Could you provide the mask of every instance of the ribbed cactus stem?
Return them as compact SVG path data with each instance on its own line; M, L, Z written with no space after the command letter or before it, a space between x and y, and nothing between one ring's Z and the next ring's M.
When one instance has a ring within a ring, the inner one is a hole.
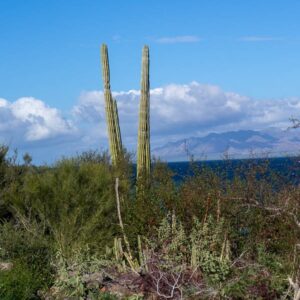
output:
M141 90L140 108L139 117L138 145L137 152L137 177L140 177L143 173L147 178L150 174L150 166L151 162L150 151L150 94L149 87L150 89L149 78L149 50L148 46L144 46L143 50L142 59L142 67Z
M118 109L116 99L113 99L113 109L115 125L116 134L117 144L117 148L118 156L122 151L122 142L120 128L119 124Z
M103 44L101 49L102 67L103 81L104 89L105 107L107 124L109 141L110 153L113 166L117 163L120 154L122 150L121 137L118 114L117 106L116 102L112 97L110 86L110 74L108 54L107 45Z
M102 67L102 74L103 78L104 90L110 92L110 72L108 54L108 50L106 45L104 43L101 48Z

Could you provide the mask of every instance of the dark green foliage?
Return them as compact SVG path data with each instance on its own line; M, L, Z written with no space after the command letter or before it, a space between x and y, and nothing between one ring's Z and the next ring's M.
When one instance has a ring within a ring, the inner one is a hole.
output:
M0 271L0 300L27 300L40 299L37 295L37 291L43 284L43 278L39 278L37 274L33 272L27 265L21 264L16 264L12 270L8 271Z
M53 270L50 264L51 258L54 250L50 247L50 243L46 236L39 232L38 227L31 224L25 224L29 226L25 229L22 224L4 223L0 225L0 234L1 238L0 243L0 261L10 261L14 264L12 270L8 271L0 271L0 299L38 299L37 294L37 290L49 288L53 282Z
M127 209L125 213L125 223L132 225L127 230L133 237L132 241L134 244L137 235L147 236L152 233L152 228L157 227L168 212L173 211L177 206L179 202L178 194L176 186L172 178L173 173L167 168L167 165L159 161L154 161L153 167L149 183L149 178L140 177L139 181L143 188L142 190L138 190L137 193L132 196L133 199L127 203Z
M231 180L225 174L228 170L213 171L208 168L197 168L192 164L192 176L187 177L181 184L176 184L173 179L174 174L161 161L154 162L150 179L142 193L136 192L130 155L125 153L117 166L110 166L108 155L94 152L87 152L70 159L63 159L52 166L34 166L27 157L23 165L17 164L16 155L7 156L7 148L3 147L0 152L0 237L0 262L11 262L15 265L11 271L0 271L0 299L33 299L53 286L68 286L67 292L73 294L75 287L81 289L82 285L74 285L74 278L81 278L85 273L109 267L119 269L114 260L102 262L107 248L113 248L115 238L123 240L116 209L115 178L119 177L119 189L121 209L125 230L130 242L134 262L139 261L140 251L137 235L142 236L144 247L148 239L155 263L154 270L158 265L166 274L176 275L176 267L197 266L198 277L192 280L199 280L221 298L238 299L278 299L288 292L288 276L295 280L299 275L299 250L300 228L296 221L300 219L300 191L298 186L288 184L275 174L269 174L268 163L258 165L251 161L240 169L236 168ZM113 296L83 288L83 298L88 293L96 299ZM58 280L65 269L66 281ZM192 275L191 269L186 269L183 274ZM195 291L187 289L185 294L192 295ZM132 266L128 265L122 270L130 270ZM176 216L176 223L172 222L172 216ZM80 273L67 273L74 269ZM229 170L231 162L227 161Z
M96 295L94 299L95 300L118 300L117 296L107 293L103 293L103 294L96 297Z
M114 182L111 168L105 157L102 157L88 153L73 159L64 159L50 168L39 168L31 167L27 169L23 168L3 191L3 197L6 208L12 216L12 220L23 219L30 223L37 223L41 228L41 234L46 234L61 251L67 255L69 249L88 245L96 251L103 252L107 244L112 243L113 237L118 231L115 207ZM22 168L13 165L11 169Z
M68 252L68 248L80 247L83 243L100 249L109 243L116 230L113 222L115 209L114 202L114 195L112 191L112 182L111 173L108 165L85 162L77 164L72 161L65 160L58 163L53 170L44 173L40 175L32 174L28 175L24 181L23 192L24 201L30 201L30 205L36 212L41 221L46 223L47 228L53 237L59 248L64 252ZM106 222L108 215L112 222Z
M50 265L49 263L52 253L53 248L49 247L50 242L49 238L40 231L38 227L33 224L28 223L26 224L19 224L21 223L14 224L11 222L6 222L0 225L0 234L1 238L0 245L1 252L0 253L0 259L18 261L29 266L34 270L35 269L39 272L45 271L45 275L50 269Z

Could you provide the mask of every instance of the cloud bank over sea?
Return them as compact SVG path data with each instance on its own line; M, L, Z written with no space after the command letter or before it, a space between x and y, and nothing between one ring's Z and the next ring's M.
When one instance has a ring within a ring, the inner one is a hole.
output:
M271 127L284 130L290 126L289 117L300 117L300 97L273 99L255 99L233 92L224 91L218 86L196 82L185 84L171 84L151 90L151 144L153 148L161 146L166 143L189 137L201 137L213 132L219 133L240 130L264 130ZM33 154L33 158L40 162L50 162L64 155L68 156L90 149L107 150L107 139L103 91L96 90L94 91L83 91L79 96L73 107L68 111L61 111L55 107L51 107L42 100L31 97L23 97L13 101L0 98L0 142L19 149L21 153L26 151ZM113 96L117 99L122 136L125 146L131 151L135 151L137 135L139 101L140 93L137 89L127 91L113 92Z

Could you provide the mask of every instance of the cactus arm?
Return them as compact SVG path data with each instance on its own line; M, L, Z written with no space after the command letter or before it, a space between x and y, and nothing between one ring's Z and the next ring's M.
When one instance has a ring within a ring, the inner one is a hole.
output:
M118 109L116 99L113 99L113 109L115 125L116 134L117 146L118 155L122 153L122 141L120 128L119 124Z

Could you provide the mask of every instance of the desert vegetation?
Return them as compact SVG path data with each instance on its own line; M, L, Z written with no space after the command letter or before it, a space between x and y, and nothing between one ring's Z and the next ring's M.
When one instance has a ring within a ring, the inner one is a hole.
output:
M34 166L29 155L24 155L23 162L19 162L17 154L9 154L7 147L1 146L0 154L0 299L209 299L300 299L300 273L299 265L300 213L299 164L293 164L294 181L271 170L266 159L258 164L256 160L250 159L233 168L231 160L225 160L223 169L213 170L190 161L190 173L179 183L173 180L175 173L159 160L150 160L149 81L149 47L143 48L140 113L137 155L137 165L123 147L119 122L117 103L110 90L110 79L107 47L102 45L102 56L104 90L109 139L110 153L86 152L71 158L58 160L54 165Z
M16 157L7 155L7 147L1 147L1 226L0 254L1 259L0 284L0 299L298 299L299 265L299 200L300 194L298 185L286 182L285 178L270 173L267 163L257 165L253 159L242 163L242 169L235 168L233 179L229 180L223 174L231 168L228 160L228 170L213 171L208 168L199 168L191 162L191 174L180 184L174 182L172 171L159 161L153 163L149 185L143 185L144 192L140 193L135 187L134 166L127 155L117 168L110 164L108 155L91 152L82 154L70 159L64 159L51 166L35 166L28 163L28 156L23 164L17 163Z

